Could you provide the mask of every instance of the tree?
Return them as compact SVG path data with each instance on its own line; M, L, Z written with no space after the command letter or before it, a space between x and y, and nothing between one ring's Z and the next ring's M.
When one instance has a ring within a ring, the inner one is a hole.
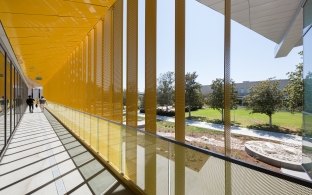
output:
M245 99L247 104L247 108L248 108L252 109L251 113L258 113L265 114L270 117L269 118L269 123L271 128L272 126L272 115L282 107L283 94L281 90L278 87L280 82L276 81L271 80L273 79L270 79L263 81L252 87L251 86L250 92L246 97Z
M138 103L140 109L144 109L145 107L145 94L143 93L138 95L139 97L138 96L139 101L139 105Z
M188 108L189 116L190 118L191 116L191 112L192 108L201 108L203 105L203 97L201 91L201 83L200 85L197 81L196 83L196 78L199 76L195 73L197 72L190 73L188 72L185 76L185 102Z
M207 100L207 104L212 108L217 110L221 113L222 121L223 123L224 119L224 80L220 78L215 79L217 80L212 81L211 90L212 88L212 93L210 94L208 94ZM235 83L232 79L231 81L231 109L236 109L237 107L237 93L235 87Z
M292 113L294 113L296 111L302 111L303 109L303 96L304 92L303 87L303 63L298 63L300 64L296 65L296 70L293 72L289 72L287 73L289 81L287 85L284 89L284 91L286 98L286 105L288 110ZM298 54L302 55L301 53Z
M126 106L126 89L124 89L123 92L123 106Z
M169 71L165 73L160 75L159 79L158 77L157 97L158 104L162 106L166 106L168 111L168 106L173 104L174 85L174 80L175 80L174 76L174 72L171 72Z

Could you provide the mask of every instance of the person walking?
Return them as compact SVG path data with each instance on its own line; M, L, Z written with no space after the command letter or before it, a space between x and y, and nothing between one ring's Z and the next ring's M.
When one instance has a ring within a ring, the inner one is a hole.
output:
M27 100L26 101L26 102L29 107L29 112L32 113L33 113L34 106L33 108L34 99L29 95Z
M41 97L39 100L40 107L42 112L43 112L45 108L45 104L47 103L46 99L42 96Z
M0 104L1 108L0 112L4 112L5 108L5 99L3 95L0 100Z

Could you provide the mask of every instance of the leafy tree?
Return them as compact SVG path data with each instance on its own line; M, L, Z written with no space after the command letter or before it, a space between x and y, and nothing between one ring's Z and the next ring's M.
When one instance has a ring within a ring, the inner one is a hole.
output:
M287 85L284 89L285 95L287 97L286 100L287 109L292 113L294 113L294 111L302 111L303 109L303 96L304 92L303 87L303 63L298 63L300 64L296 65L296 70L293 72L289 72L287 73L289 81Z
M174 72L169 71L165 73L160 75L160 76L158 79L157 98L158 104L162 106L166 106L168 110L168 106L173 104L174 85L175 78L174 77Z
M139 104L138 104L140 109L145 108L145 94L139 94L138 100L139 98Z
M126 89L124 89L123 92L123 106L126 106Z
M258 113L265 114L270 117L269 118L269 123L271 128L272 126L272 115L282 107L283 94L281 90L277 87L279 87L279 83L278 81L274 81L271 79L267 79L269 80L263 81L252 87L251 86L250 92L246 97L245 99L247 104L247 108L253 109L251 113Z
M212 88L212 93L210 94L208 94L207 101L207 105L208 105L212 108L217 110L221 113L222 119L222 123L224 120L224 80L220 78L215 79L217 80L212 81L211 90ZM237 107L237 93L235 87L235 83L232 79L231 81L231 109L236 109Z
M189 117L191 117L191 112L192 108L201 108L203 105L203 97L201 91L201 83L200 85L197 81L196 83L196 78L199 76L195 73L197 72L190 73L188 72L185 76L185 99L187 107L188 107Z

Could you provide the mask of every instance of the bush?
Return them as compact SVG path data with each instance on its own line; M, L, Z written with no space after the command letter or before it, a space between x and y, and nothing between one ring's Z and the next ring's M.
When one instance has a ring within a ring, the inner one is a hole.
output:
M173 110L167 110L169 111L159 108L157 108L156 113L157 115L164 116L168 116L170 117L175 116L175 111ZM139 113L145 113L145 109L143 108L142 107L139 111L141 112Z
M164 116L169 116L170 117L175 116L175 111L173 110L167 110L169 111L161 109L157 109L157 115Z
M195 111L202 108L202 106L191 106L191 111ZM188 106L185 107L185 112L186 112L190 111L188 110Z

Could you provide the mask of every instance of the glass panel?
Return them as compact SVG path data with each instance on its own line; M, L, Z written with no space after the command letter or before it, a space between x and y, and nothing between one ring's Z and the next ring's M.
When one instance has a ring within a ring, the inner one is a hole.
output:
M186 132L186 143L219 153L224 153L224 130L223 123L224 119L223 115L224 107L223 101L224 91L224 14L224 0L214 1L201 1L202 3L194 0L186 1L186 48L185 61L186 87L185 104L186 110L185 114L186 120L185 128Z
M17 75L16 70L14 67L13 78L13 82L12 86L13 92L13 109L14 123L14 127L13 131L15 129L17 122L17 110L16 112L17 106L16 102L17 90L16 86L17 84Z
M312 99L312 57L310 54L312 51L312 31L311 29L305 34L304 39L304 74L303 79L304 77L304 99L303 132L303 163L304 168L308 171L308 173L312 178L312 169L311 165L312 157L312 103L311 105ZM308 0L304 8L304 20L305 25L312 26L312 16L311 12L312 4L312 0Z
M289 1L288 6L293 8L287 20L294 21L290 27L286 19L280 20L281 14L279 14L290 10L281 2L274 2L274 6L266 8L258 2L251 4L247 1L242 1L239 3L232 1L231 18L231 78L233 82L232 88L231 101L232 106L231 113L231 157L271 170L299 177L292 171L302 171L301 165L302 143L301 131L302 125L303 90L302 71L302 56L301 51L303 50L301 37L302 35L302 12L295 12L298 8L298 1ZM305 177L304 173L301 177Z
M91 122L94 118L99 124L99 134L98 141L91 143L90 148L95 151L99 151L100 156L124 177L134 185L147 194L247 194L283 194L287 193L294 194L312 194L312 189L272 176L238 165L204 153L184 145L176 144L152 135L139 132L133 128L127 127L101 119L102 118L91 117ZM62 106L56 105L50 102L49 107L53 113L63 110ZM85 113L86 118L91 116ZM97 143L99 145L97 150Z
M312 11L311 13L312 7L312 2L311 0L307 0L305 5L304 8L304 24L303 29L304 27L304 33L307 32L312 25Z
M138 106L140 110L138 115L137 118L137 125L139 129L144 130L145 130L145 13L146 15L145 10L146 2L143 0L138 0L138 79Z
M157 127L157 134L175 139L175 121L169 119L174 119L175 111L175 94L174 96L175 90L175 0L158 0L157 3L157 69L157 119L156 123ZM163 120L168 118L168 120Z
M10 136L11 128L11 69L11 63L9 59L7 57L6 70L6 103L7 107L6 118L6 139L8 140Z
M4 55L0 50L0 152L3 148L5 143L4 133L5 129L4 124L5 116L5 98L4 100L5 93L4 89L5 83L5 66L4 62L5 60Z

